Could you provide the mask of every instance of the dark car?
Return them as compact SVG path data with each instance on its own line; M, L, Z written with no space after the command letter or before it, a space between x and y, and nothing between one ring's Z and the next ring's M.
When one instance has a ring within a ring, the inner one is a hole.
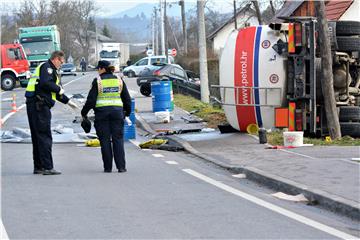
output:
M72 75L76 76L77 75L76 72L76 66L74 64L70 63L66 63L62 65L60 69L61 76L66 75Z
M153 65L146 68L142 71L139 73L139 77L137 79L137 83L140 88L140 92L145 96L150 96L151 92L151 82L156 81L160 81L169 80L175 82L175 83L180 82L185 83L189 81L186 72L180 65L174 64L156 64L158 65Z

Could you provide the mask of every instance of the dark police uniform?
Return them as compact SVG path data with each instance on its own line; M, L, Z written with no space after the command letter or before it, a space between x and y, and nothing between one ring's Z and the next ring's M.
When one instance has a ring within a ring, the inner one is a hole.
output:
M51 119L51 112L50 110L54 105L57 100L65 104L69 103L69 98L65 95L58 95L61 89L60 86L58 73L56 68L50 60L48 60L35 70L35 73L30 80L25 94L26 100L28 120L30 126L33 148L34 173L41 173L35 171L40 171L41 169L48 170L53 169L52 148Z
M104 172L111 172L112 168L112 160L114 155L115 165L119 171L126 171L125 153L124 148L123 136L124 120L125 116L129 116L131 111L131 98L125 83L114 75L110 73L102 73L99 77L93 80L91 89L87 98L87 100L81 112L82 117L86 117L90 109L94 109L95 115L95 120L94 124L97 135L100 141L103 162ZM106 96L107 92L114 95L112 97ZM112 85L105 86L110 81L112 81Z

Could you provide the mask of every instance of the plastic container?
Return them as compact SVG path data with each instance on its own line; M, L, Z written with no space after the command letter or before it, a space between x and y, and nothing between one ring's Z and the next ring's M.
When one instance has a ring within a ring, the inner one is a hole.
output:
M301 131L292 131L288 132L283 132L284 146L288 146L299 147L303 146L303 132Z
M130 117L129 117L132 123L133 124L129 126L124 120L124 140L135 139L136 137L136 126L135 109L135 100L136 99L132 98L131 103L131 110Z
M156 81L151 83L152 100L153 108L153 112L172 111L173 111L174 107L173 100L172 81Z
M168 111L163 111L159 112L155 112L156 122L161 123L169 123L170 121L170 112Z

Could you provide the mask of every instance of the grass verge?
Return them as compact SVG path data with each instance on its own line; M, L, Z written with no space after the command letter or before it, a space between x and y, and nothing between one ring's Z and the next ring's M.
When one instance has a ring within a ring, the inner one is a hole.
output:
M330 141L326 141L325 139L312 138L304 137L304 144L310 144L328 146L332 145L345 146L360 146L360 140L359 138L355 139L349 136L345 136L340 139ZM274 132L267 133L267 139L269 144L274 145L278 145L282 146L283 144L283 132L281 131L272 131Z
M226 119L224 111L220 108L214 107L209 104L201 102L201 101L194 98L193 97L180 94L174 94L174 103L176 106L181 108L189 112L194 112L194 114L207 122L208 127L213 128L217 128L217 125L228 122L226 120Z

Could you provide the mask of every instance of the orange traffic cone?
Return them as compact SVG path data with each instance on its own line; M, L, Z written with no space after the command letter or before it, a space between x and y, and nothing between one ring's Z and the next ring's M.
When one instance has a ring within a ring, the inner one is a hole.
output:
M17 112L18 110L17 111L16 100L16 94L13 94L12 104L11 105L12 109L11 112Z

